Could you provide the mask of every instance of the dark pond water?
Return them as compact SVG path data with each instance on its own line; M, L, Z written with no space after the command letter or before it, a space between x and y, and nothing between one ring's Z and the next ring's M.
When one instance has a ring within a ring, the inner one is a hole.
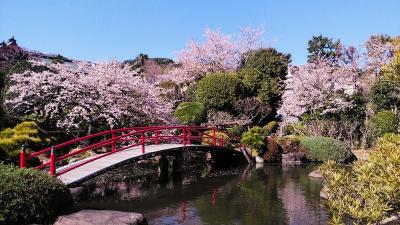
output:
M124 182L116 184L117 191L87 201L81 202L82 208L97 209L103 209L138 212L144 214L150 224L187 224L192 225L213 224L242 225L291 224L302 225L323 224L327 223L328 216L320 200L319 195L322 185L320 180L309 178L308 174L314 169L316 165L300 165L294 166L266 165L260 168L246 168L218 171L212 173L205 177L185 177L179 182L170 182L164 185L156 184L141 184Z

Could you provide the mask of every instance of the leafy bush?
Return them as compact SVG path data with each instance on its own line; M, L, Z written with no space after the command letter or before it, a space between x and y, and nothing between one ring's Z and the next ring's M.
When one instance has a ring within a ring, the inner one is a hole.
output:
M328 161L319 168L324 179L328 197L327 205L332 215L332 224L343 224L344 219L349 217L353 220L354 224L377 224L392 212L400 209L400 139L400 135L391 134L387 134L378 141L378 149L372 152L366 161L357 161L354 165L351 171L345 169L336 165L333 161Z
M265 147L265 138L266 136L262 128L258 126L254 126L244 133L243 132L241 142L245 144L248 147L252 149L257 149L255 150L261 151L262 148Z
M224 109L231 108L233 103L236 98L240 86L240 82L235 74L223 73L213 73L215 74L210 74L205 77L198 82L196 94L197 101L203 103L206 108Z
M391 132L395 133L398 131L399 121L398 116L397 118L396 114L391 111L388 111L384 110L386 111L381 111L379 112L371 118L371 125L374 132L374 135L378 137L382 136L385 133L389 133Z
M43 172L31 169L22 169L9 165L0 164L0 224L12 224L43 223L47 222L61 210L66 209L72 205L72 198L68 188L59 180L54 178Z
M205 120L206 115L205 110L205 108L203 104L198 102L183 102L178 105L178 106L174 113L174 116L182 123L188 125L197 125L201 123Z
M5 153L7 158L15 158L18 154L23 144L29 148L34 148L40 144L38 143L45 142L49 142L49 139L42 139L39 134L39 128L35 122L26 121L17 125L13 128L6 128L0 132L0 149Z
M240 137L246 130L247 129L243 126L239 125L236 125L231 128L228 128L227 131L234 136Z
M216 141L216 145L219 146L220 146L220 142L219 142L221 138L224 140L224 147L228 147L231 146L231 141L230 137L226 134L225 133L216 131L215 133ZM208 131L204 133L202 139L202 144L205 145L212 145L213 141L212 135L213 137L213 131Z
M323 161L332 160L338 162L345 162L353 158L354 156L348 147L342 142L338 140L332 138L324 137L302 137L300 140L300 146L305 149L307 158L313 161Z
M269 134L271 134L276 132L278 128L278 123L276 121L272 121L270 122L262 128Z

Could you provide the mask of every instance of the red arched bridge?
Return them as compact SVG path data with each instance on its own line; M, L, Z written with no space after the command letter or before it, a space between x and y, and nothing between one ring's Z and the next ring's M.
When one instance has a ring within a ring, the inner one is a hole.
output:
M27 160L44 154L49 156L49 160L34 168L42 170L48 170L51 175L56 176L66 184L74 184L88 179L101 173L131 161L144 159L174 151L184 149L199 151L224 152L228 154L243 156L249 161L248 153L244 145L240 143L240 140L234 137L230 137L228 142L219 134L222 132L213 127L191 126L154 126L150 127L124 128L106 131L71 140L27 155L22 148L20 155L20 168L26 167ZM96 150L102 150L103 153L97 154L92 156L84 157L85 153ZM91 142L87 146L79 148L78 146L84 142ZM76 161L68 163L73 157Z

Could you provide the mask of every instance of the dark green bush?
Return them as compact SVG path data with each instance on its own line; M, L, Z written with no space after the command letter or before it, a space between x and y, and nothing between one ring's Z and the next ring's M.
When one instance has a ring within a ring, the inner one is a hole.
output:
M276 132L278 128L278 123L276 121L272 121L270 122L262 128L269 134L271 134Z
M228 128L227 131L234 136L241 137L241 136L246 130L247 129L243 126L239 125L236 125L231 128Z
M377 81L376 81L373 86L371 90L370 97L372 102L375 109L382 110L388 110L398 108L400 107L400 92L399 85L393 81L381 79Z
M240 81L235 74L225 73L213 73L215 74L210 74L205 77L198 82L196 94L197 101L203 103L206 108L213 108L222 110L231 108L234 101L238 93L240 86Z
M178 106L174 113L174 116L182 123L188 125L197 125L201 123L205 120L206 116L205 108L203 104L198 102L183 102L178 105Z
M54 178L43 172L32 169L22 169L9 165L0 164L0 224L15 224L38 223L45 223L52 219L59 211L66 209L72 205L72 198L69 189L59 180Z
M346 162L354 158L354 156L349 147L342 142L338 140L332 138L326 137L301 137L300 140L300 147L305 149L306 153L306 157L310 160L315 161L323 161L332 160L338 162Z
M399 124L399 120L396 114L391 111L385 111L387 110L379 112L377 114L372 117L370 121L371 123L371 127L373 130L375 137L379 137L386 133L397 133Z

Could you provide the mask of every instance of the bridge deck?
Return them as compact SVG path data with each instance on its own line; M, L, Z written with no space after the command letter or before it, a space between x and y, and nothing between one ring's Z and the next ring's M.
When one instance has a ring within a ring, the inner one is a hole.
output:
M106 170L109 168L135 158L138 158L144 155L167 150L179 149L180 148L201 146L199 145L188 145L184 146L181 144L162 144L158 145L150 145L145 147L145 154L142 154L141 150L141 146L135 147L112 154L98 159L83 165L67 172L57 177L63 182L68 185L82 181ZM87 158L77 162L61 167L57 168L57 173L67 169L72 166L87 160L91 158Z

